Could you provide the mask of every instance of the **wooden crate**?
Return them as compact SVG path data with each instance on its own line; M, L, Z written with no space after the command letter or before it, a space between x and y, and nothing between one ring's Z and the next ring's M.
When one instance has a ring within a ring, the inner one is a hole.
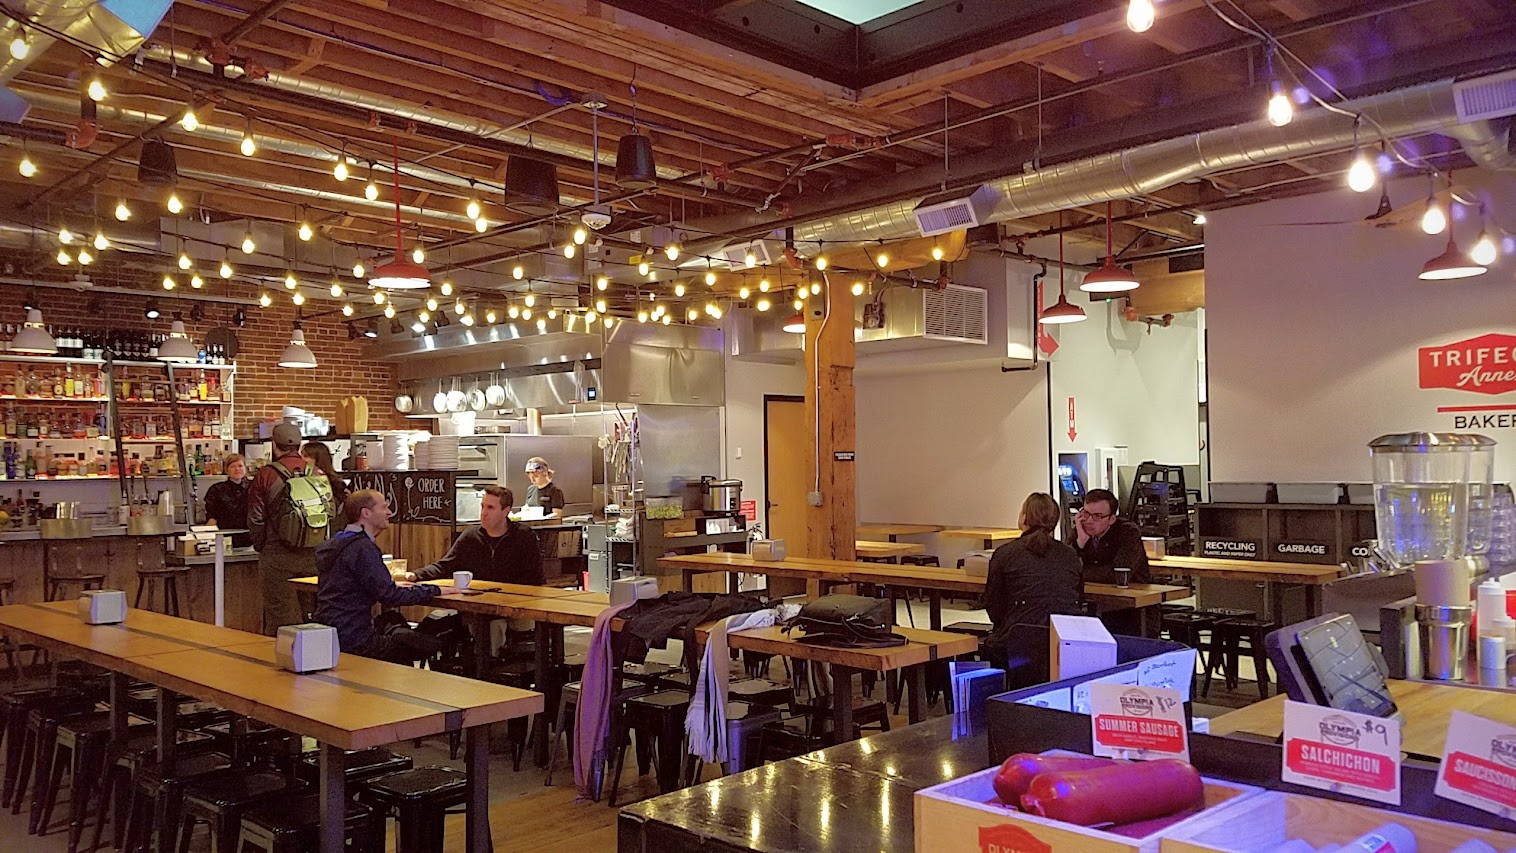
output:
M916 792L914 800L915 853L980 853L989 849L1006 853L1159 853L1161 835L1225 810L1235 801L1254 796L1260 789L1248 785L1205 779L1205 809L1139 838L1071 824L1013 810L999 803L991 783L999 768L994 767Z
M1416 835L1420 851L1447 851L1476 838L1500 850L1516 849L1516 835L1321 798L1268 791L1213 815L1202 814L1165 834L1160 853L1267 853L1289 840L1301 839L1316 847L1345 844L1387 823L1398 823Z

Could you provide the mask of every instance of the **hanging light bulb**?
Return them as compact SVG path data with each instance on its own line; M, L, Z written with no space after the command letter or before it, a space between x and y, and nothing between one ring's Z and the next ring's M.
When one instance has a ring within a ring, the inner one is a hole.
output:
M563 246L563 253L566 258L571 259L575 256L576 250L575 243L569 242Z
M479 218L474 220L474 226L477 233L483 233L487 231L489 227L488 221L482 218Z
M769 291L771 287L769 280L765 278L760 280L759 285L759 291L765 293Z
M193 107L194 106L188 106L180 119L180 124L183 129L188 132L193 132L199 128L200 123Z
M881 268L887 267L889 262L889 254L885 251L882 250L876 254L875 261L877 266Z
M97 231L92 242L97 251L104 251L110 247L110 242L103 233Z
M470 327L475 324L475 319L472 313L466 313L461 316L461 321L464 326Z
M520 265L515 265L512 270L512 277L516 280L522 280L524 276L524 268Z
M353 306L349 303L344 303L341 308L341 311L344 316L352 316L355 310Z
M584 227L576 227L572 234L572 239L575 245L584 245L587 239L587 233Z
M411 256L414 263L419 264L423 263L425 260L426 254L423 247L419 244L412 251Z
M292 271L288 271L284 279L284 286L289 290L295 290L298 286L299 283L297 278Z
M520 315L520 310L518 306L512 304L508 306L507 315L512 319L517 319Z
M644 259L638 264L638 271L640 275L645 276L649 274L651 267L648 261Z
M596 278L596 288L601 291L607 290L609 283L608 277L602 275Z
M669 326L671 323L671 314L666 313L661 316L661 323L666 326Z
M182 201L178 197L176 192L170 194L166 204L167 210L172 214L176 215L182 212L184 208Z
M373 294L373 300L375 304L385 304L387 300L385 292L381 290L375 290Z
M240 245L241 251L245 254L253 254L256 250L256 245L251 231L250 230L245 233Z
M823 255L819 255L815 258L814 265L818 271L824 271L827 267L827 258Z
M716 274L712 271L708 271L705 275L704 281L707 286L713 286L716 284L717 278Z
M440 302L434 297L430 296L426 299L425 303L429 311L434 311L438 310Z
M674 292L676 297L682 297L685 295L686 289L682 282L675 285Z
M308 222L302 221L299 226L297 233L300 240L306 242L310 241L313 236L313 230Z
M420 310L417 315L419 320L424 323L430 321L431 315L428 310Z
M797 297L793 303L794 309L797 311L801 311L804 307L805 304L802 298Z
M366 269L361 259L355 260L353 267L353 276L358 279L362 279L365 277Z
M376 183L370 178L364 189L364 196L370 201L376 201L379 195L379 189Z
M1371 162L1363 153L1359 152L1353 161L1347 173L1347 184L1355 192L1363 193L1372 189L1377 181L1377 174Z
M78 253L77 259L80 264L86 266L92 263L94 258L90 253L87 248L81 248Z
M1276 79L1271 86L1272 94L1267 103L1267 119L1274 127L1282 127L1287 125L1292 121L1294 113L1293 105L1280 82Z
M769 310L771 306L771 302L768 298L764 297L757 300L756 307L759 312L765 312Z
M260 306L266 308L271 306L272 302L272 297L267 291L260 291L259 300Z
M193 289L199 289L203 288L204 282L201 276L197 274L192 274L190 281L190 284Z
M740 287L738 293L740 299L745 300L749 298L751 291L746 285Z
M466 214L468 218L476 220L481 217L482 208L478 198L470 198L466 207Z
M649 315L645 309L638 311L636 317L639 323L645 323L648 321Z
M178 257L177 262L178 267L182 270L188 271L193 266L193 262L186 252L182 251Z
M866 288L862 281L855 281L851 287L851 293L855 296L861 296Z
M821 283L813 281L810 285L810 291L812 295L816 295L820 293L821 287Z
M757 257L755 253L752 249L748 249L744 256L744 266L750 269L755 267L757 263Z
M1493 265L1498 258L1498 248L1496 243L1483 228L1478 238L1469 253L1470 258L1478 265L1486 267Z
M1421 220L1421 228L1427 235L1436 235L1442 233L1447 228L1447 217L1440 204L1433 195L1429 195L1425 211Z
M796 293L797 298L804 300L809 297L810 293L809 287L804 284L797 288Z
M23 177L30 178L34 177L38 172L38 168L29 156L29 153L23 153L23 156L19 163L18 170Z
M671 261L675 261L678 259L680 252L680 248L677 242L671 242L665 246L664 251L667 258Z
M61 227L58 234L58 239L61 244L67 245L72 244L74 238L72 232L66 227Z
M490 308L485 311L485 319L487 324L492 325L498 322L498 315L495 309Z
M344 289L340 282L334 280L331 284L329 290L330 295L335 298L340 298L344 293Z
M114 211L115 218L119 221L128 221L131 216L131 211L129 207L126 203L125 199L119 199Z
M550 306L546 313L546 317L550 320L555 319L558 315L557 309Z
M302 292L296 291L292 297L292 301L296 306L300 306L304 304L306 300L306 298Z
M595 310L603 314L607 309L607 303L605 299L598 299L595 303Z
M1145 32L1153 26L1156 16L1156 11L1153 0L1130 0L1126 15L1126 23L1131 31L1139 33Z
M172 276L165 274L162 279L161 284L164 290L170 291L175 289L177 285L176 281Z
M530 319L532 313L530 308L522 308L522 319Z
M9 49L10 54L15 60L20 61L25 59L29 53L30 47L30 41L23 30L14 38L10 44Z
M224 259L221 263L218 271L221 277L225 279L228 279L232 277L234 273L234 268L230 265L228 260Z
M254 156L257 152L257 145L249 129L244 134L239 144L239 149L242 155L248 157Z
M1204 212L1195 213L1192 223L1198 226L1203 226L1207 224L1207 218Z
M460 299L456 301L455 300L454 311L456 315L461 316L466 312L467 309L464 301Z
M687 309L686 316L688 321L691 322L695 321L698 317L698 313L696 309L692 307Z
M345 182L348 178L350 173L347 163L347 159L345 155L339 155L333 170L334 178L339 182Z
M536 327L539 332L544 332L546 329L546 320L539 318L536 323Z
M524 305L528 308L535 306L536 302L535 294L529 292L524 296L523 301Z
M72 263L72 257L65 249L60 248L56 257L57 261L60 265L66 266Z
M932 260L940 261L944 258L945 254L943 249L940 245L934 245L931 251Z
M393 304L393 303L384 305L383 313L386 318L394 318L397 312Z
M448 296L452 295L454 288L450 280L444 280L439 287L440 292L442 296Z

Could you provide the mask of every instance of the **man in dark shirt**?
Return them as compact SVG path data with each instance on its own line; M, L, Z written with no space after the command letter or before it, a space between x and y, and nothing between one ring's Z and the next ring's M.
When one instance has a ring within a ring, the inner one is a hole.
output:
M511 522L507 516L513 505L513 495L509 489L493 485L485 487L481 502L480 525L464 532L453 544L445 556L407 576L411 580L422 581L451 578L454 571L465 570L474 572L474 578L480 580L542 586L545 580L540 549L535 531L525 525Z
M375 490L354 491L344 504L344 518L350 522L347 528L315 549L318 587L314 622L337 628L341 652L406 664L432 655L441 644L434 638L414 632L401 620L383 633L376 629L372 607L377 603L393 607L424 603L440 595L454 594L426 584L397 583L392 580L374 538L387 527L392 513L381 494Z
M1117 499L1113 493L1104 489L1093 489L1086 494L1083 507L1076 516L1076 548L1083 563L1083 577L1086 582L1103 583L1115 583L1117 579L1114 569L1118 567L1131 569L1130 583L1148 583L1150 579L1149 567L1139 528L1133 522L1117 517Z

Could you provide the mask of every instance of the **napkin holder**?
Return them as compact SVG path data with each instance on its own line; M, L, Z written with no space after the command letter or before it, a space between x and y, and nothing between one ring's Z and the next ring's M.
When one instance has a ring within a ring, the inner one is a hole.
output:
M117 624L125 621L127 614L126 592L118 590L94 590L84 592L79 599L78 607L80 618L88 624Z
M635 577L615 580L610 585L610 605L615 606L632 603L642 599L658 598L659 593L657 579L650 577Z
M281 668L298 674L335 668L339 657L339 643L336 628L314 623L304 624L280 626L277 632L275 649L276 663Z
M754 560L767 562L780 561L784 560L786 556L785 540L779 539L765 539L752 542L750 555Z

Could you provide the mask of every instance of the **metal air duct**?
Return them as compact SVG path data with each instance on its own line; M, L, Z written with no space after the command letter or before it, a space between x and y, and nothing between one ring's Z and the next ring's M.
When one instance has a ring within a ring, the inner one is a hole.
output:
M23 29L30 43L30 48L23 59L16 59L8 52L0 53L0 83L7 83L44 53L56 39L45 31L63 32L77 43L98 49L108 64L117 57L126 56L136 51L157 26L173 0L104 0L82 4L53 2L17 2L9 7L24 23L9 18L0 29L0 37L7 46ZM0 89L0 116L9 121L21 122L29 109L29 103L7 88Z

